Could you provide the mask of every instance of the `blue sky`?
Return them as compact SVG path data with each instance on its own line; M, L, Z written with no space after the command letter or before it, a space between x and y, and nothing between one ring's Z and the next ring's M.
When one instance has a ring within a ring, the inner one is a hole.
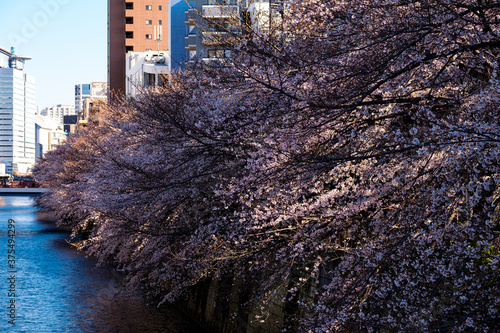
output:
M12 45L16 48L16 54L34 57L27 64L26 69L28 74L35 76L37 91L37 104L40 108L60 104L74 104L74 84L107 80L107 0L32 0L12 1L0 0L0 47L9 50Z

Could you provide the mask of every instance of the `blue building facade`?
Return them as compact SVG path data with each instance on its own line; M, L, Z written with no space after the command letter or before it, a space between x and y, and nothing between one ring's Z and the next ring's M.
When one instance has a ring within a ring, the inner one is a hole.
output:
M186 61L189 60L186 49L185 42L186 31L187 27L185 23L185 12L190 8L196 8L196 1L174 0L170 0L169 20L170 24L169 31L169 47L171 59L171 70L178 70L184 68Z

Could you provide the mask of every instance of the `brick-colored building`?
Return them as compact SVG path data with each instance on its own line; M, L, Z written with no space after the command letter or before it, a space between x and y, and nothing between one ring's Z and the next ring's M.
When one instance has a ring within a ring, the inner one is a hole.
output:
M116 93L124 93L126 89L126 54L128 51L139 52L144 52L150 50L160 50L164 51L169 49L168 33L169 21L169 0L108 0L108 80L110 91ZM158 41L160 34L162 38Z

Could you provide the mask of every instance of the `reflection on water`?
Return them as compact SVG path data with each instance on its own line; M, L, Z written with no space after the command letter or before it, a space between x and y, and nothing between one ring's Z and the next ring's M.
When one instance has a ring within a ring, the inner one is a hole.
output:
M140 296L125 293L119 286L120 276L110 268L97 268L94 261L74 249L65 240L70 234L57 230L50 224L37 220L37 212L31 197L0 197L0 331L23 332L194 332L203 332L174 308L167 307L160 309L147 305ZM9 238L9 219L13 218L16 232L14 237L11 231ZM9 250L15 250L14 256L11 268L8 261ZM9 322L13 314L15 326ZM12 301L16 307L12 315Z

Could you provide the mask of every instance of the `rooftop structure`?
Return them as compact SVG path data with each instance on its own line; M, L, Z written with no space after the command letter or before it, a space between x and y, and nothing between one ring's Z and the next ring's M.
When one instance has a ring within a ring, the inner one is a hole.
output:
M167 80L170 73L170 59L167 51L150 51L146 52L127 52L127 63L126 74L127 78L126 93L131 96L136 96L143 89L158 86L163 86L165 80Z

